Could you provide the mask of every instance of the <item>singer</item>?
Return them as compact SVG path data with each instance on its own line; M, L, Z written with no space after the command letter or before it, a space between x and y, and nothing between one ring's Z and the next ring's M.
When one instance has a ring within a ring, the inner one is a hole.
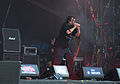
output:
M79 24L75 21L75 17L73 16L68 16L66 19L66 20L63 24L61 29L57 38L56 37L55 46L54 53L55 59L53 64L55 65L59 65L62 64L62 60L65 59L66 59L67 63L68 64L66 64L69 70L69 73L71 79L72 73L72 69L73 59L73 55L69 47L73 45L69 45L69 41L73 39L74 38L79 38L80 34L80 24Z

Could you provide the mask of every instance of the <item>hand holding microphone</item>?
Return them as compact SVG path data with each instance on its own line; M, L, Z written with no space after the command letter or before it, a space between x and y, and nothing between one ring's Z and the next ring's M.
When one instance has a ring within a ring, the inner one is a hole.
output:
M73 24L77 27L80 27L80 24L76 23Z

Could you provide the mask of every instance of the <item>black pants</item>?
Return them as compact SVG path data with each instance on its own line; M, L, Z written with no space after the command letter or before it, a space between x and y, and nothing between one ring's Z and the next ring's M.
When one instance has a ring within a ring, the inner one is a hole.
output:
M62 63L63 58L67 59L66 60L66 64L68 65L66 65L68 69L70 77L71 75L72 77L73 71L73 59L74 55L72 54L75 52L70 50L72 49L66 48L64 48L64 49L59 46L61 45L55 45L54 56L54 63L52 64L57 65L61 65ZM74 47L75 42L74 44L75 41L70 41L70 45L69 43L70 47L71 48L73 49L71 50L74 50L75 46Z

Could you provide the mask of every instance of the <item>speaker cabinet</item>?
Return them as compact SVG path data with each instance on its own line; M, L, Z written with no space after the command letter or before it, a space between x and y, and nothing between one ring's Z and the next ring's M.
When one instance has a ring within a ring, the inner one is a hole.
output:
M20 53L3 53L3 60L6 61L19 61L20 59Z
M0 61L0 84L19 84L20 74L20 62L18 61Z
M39 61L38 57L39 59L39 55L23 55L23 63L26 64L35 64L39 65L38 59Z
M2 28L2 42L3 48L3 52L21 52L21 42L19 29L12 29L6 28Z

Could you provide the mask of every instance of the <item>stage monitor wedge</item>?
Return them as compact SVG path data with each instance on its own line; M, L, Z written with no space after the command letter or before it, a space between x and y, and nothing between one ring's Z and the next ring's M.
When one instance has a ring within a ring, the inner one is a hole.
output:
M118 77L119 81L120 79L120 68L116 68Z
M21 78L32 77L33 78L37 78L39 75L39 70L37 65L33 64L21 64L21 69L20 74Z
M68 78L69 77L69 73L67 67L64 65L53 65L54 71L54 73L59 74L64 78Z
M102 67L83 67L83 69L84 79L88 79L86 78L91 79L100 79L104 78L104 76L103 72Z
M56 79L54 80L58 79L56 80L68 79L69 77L69 73L67 67L64 65L54 65L48 68L47 69L40 77L42 79L54 79L52 80Z

